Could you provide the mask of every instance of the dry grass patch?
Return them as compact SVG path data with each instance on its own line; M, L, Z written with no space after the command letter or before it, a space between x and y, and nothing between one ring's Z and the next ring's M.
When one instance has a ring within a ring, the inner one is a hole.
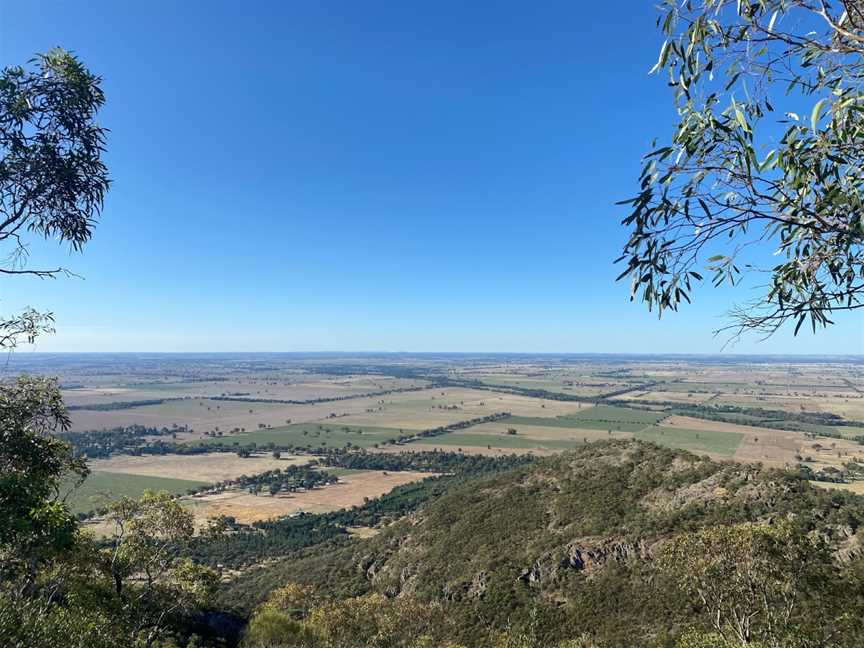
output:
M372 527L349 527L348 531L350 535L362 539L367 539L372 537L378 534L381 529Z
M309 463L309 457L293 456L286 456L276 459L270 454L258 454L245 458L240 458L236 454L224 452L193 455L170 455L132 456L123 455L103 460L93 460L89 462L91 470L169 478L184 479L213 483L236 478L243 474L250 475L288 466Z
M744 463L758 462L771 467L782 467L799 463L795 455L815 460L809 464L815 469L827 466L838 467L853 457L864 455L864 448L849 440L824 438L812 439L799 432L735 424L681 416L672 416L662 424L710 433L711 431L740 433L744 435L732 459ZM814 443L821 448L813 448Z
M846 397L837 397L823 400L822 406L822 410L842 416L847 419L858 421L864 421L864 398L857 394Z
M796 463L795 455L800 451L802 443L807 440L802 433L728 423L684 416L670 416L663 424L697 431L737 433L744 435L732 459L745 463L760 462L767 466L778 467Z
M230 491L223 493L183 499L190 503L199 521L219 515L233 516L240 523L250 523L300 512L321 513L362 505L366 499L372 499L382 496L397 486L429 477L431 473L411 472L363 471L339 477L338 483L318 489L301 492L286 493L273 496L263 494L256 496L244 491Z

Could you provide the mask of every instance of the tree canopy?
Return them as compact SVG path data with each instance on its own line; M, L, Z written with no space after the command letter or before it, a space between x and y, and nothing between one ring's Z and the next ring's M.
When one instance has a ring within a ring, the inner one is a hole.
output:
M31 60L28 67L10 66L0 71L0 244L4 249L5 263L0 263L0 275L29 275L48 279L69 272L63 268L28 267L29 236L56 240L79 252L89 240L109 185L106 165L103 160L106 132L96 121L96 114L105 102L100 80L75 57L62 49L54 49ZM21 341L32 341L40 333L52 330L53 317L28 308L21 314L0 318L0 347L13 347Z
M833 323L834 313L863 308L864 266L862 210L864 192L864 9L859 1L813 0L664 0L658 24L665 37L653 72L664 75L674 96L679 121L670 140L657 146L645 156L638 194L625 201L633 210L623 221L631 233L617 262L626 264L619 278L630 277L633 294L661 313L690 301L691 290L708 272L714 285L739 284L745 274L763 278L757 297L732 307L728 329L735 334L753 330L769 336L789 321L796 332L807 322L815 330Z

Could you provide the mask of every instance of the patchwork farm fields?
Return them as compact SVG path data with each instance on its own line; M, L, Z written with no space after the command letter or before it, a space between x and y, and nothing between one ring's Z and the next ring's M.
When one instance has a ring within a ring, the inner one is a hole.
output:
M864 453L864 370L857 362L651 358L443 356L323 357L226 355L206 359L179 356L95 358L48 362L60 379L73 422L68 437L88 452L91 476L68 496L74 510L84 513L113 497L140 495L145 489L168 490L189 503L200 516L216 514L251 520L354 505L424 475L377 471L340 473L337 482L305 493L293 492L271 497L235 487L207 494L213 485L295 465L311 464L328 452L420 452L429 450L483 455L552 454L606 439L634 439L732 461L759 462L766 466L811 471L814 481L857 489L858 463Z

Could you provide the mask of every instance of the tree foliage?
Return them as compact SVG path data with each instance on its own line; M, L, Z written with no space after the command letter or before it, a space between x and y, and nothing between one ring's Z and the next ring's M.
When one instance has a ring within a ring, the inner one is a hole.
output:
M191 610L204 602L215 584L215 573L182 557L182 553L192 540L194 533L194 516L166 491L156 492L146 491L139 500L123 497L112 504L106 517L113 527L108 547L101 552L103 568L113 582L115 594L135 622L131 635L145 637L148 645L155 639L171 616Z
M738 334L752 329L768 336L789 321L797 332L806 321L815 329L831 324L833 313L861 308L864 295L864 222L864 8L855 0L664 0L658 24L666 37L653 71L665 75L674 95L679 120L671 140L646 154L638 195L624 202L633 208L623 222L631 232L618 261L627 264L619 278L630 277L633 294L661 313L690 301L690 292L707 268L714 285L737 283L746 275L767 277L759 297L732 308L732 322L726 329Z
M47 278L68 272L62 268L27 268L29 250L28 235L67 243L78 252L89 241L109 184L106 167L103 160L106 131L94 118L104 102L100 78L94 75L74 56L58 48L34 57L27 68L19 66L7 67L0 72L0 246L4 247L6 263L0 265L0 275L28 275ZM38 334L52 331L52 316L29 309L21 314L0 319L0 347L13 347L21 341L31 342Z
M54 648L58 646L80 648L130 646L178 645L166 642L190 635L189 620L205 603L216 582L215 573L182 556L182 549L193 537L192 515L167 493L148 492L138 500L125 498L113 504L110 515L114 530L106 541L98 541L81 532L73 533L71 542L32 570L13 573L7 566L0 580L0 636L5 640L3 645Z
M249 624L242 643L244 648L273 648L293 646L308 648L342 648L350 646L365 646L371 648L459 648L446 638L451 624L440 605L423 604L410 597L389 598L376 594L335 601L329 601L317 595L313 589L290 583L275 591L256 611Z
M684 637L680 645L725 646L763 646L767 648L790 648L794 646L821 645L820 639L827 640L843 628L848 611L831 599L832 585L839 584L841 579L828 544L818 535L809 536L794 529L788 520L773 525L750 523L714 526L676 537L665 548L660 564L704 613L709 632ZM809 614L819 619L820 632L810 627ZM855 598L851 588L848 592L850 601Z
M79 481L87 475L86 464L73 456L70 447L51 433L68 427L69 420L55 379L23 377L0 387L0 553L6 565L26 563L31 572L38 561L55 551L69 547L73 541L76 527L74 518L61 499L63 481L70 476Z

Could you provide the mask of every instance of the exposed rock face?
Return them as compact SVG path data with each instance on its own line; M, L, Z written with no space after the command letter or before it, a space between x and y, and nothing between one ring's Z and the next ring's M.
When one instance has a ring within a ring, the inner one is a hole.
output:
M583 572L588 576L610 562L625 563L635 560L650 560L652 553L650 549L644 542L621 542L609 539L600 541L578 540L566 545L563 556L557 559L551 554L539 558L531 567L523 570L518 579L527 585L539 585L555 579L565 570L573 570Z
M406 566L402 569L400 573L399 580L400 586L404 587L405 585L410 579L413 575L413 572L411 568Z
M591 546L576 542L567 545L567 553L559 565L564 568L575 569L580 571L584 570L588 573L611 561L622 563L635 559L647 560L651 558L650 549L641 541L635 543L619 542L608 540L599 545Z
M529 568L523 570L518 579L522 582L529 585L538 585L542 582L545 582L554 579L558 571L557 566L553 563L549 562L548 559L539 559Z
M862 547L862 538L853 528L847 525L828 526L823 533L824 539L836 547L836 554L837 558L844 562L855 559L864 553L864 547Z
M360 573L362 573L367 580L371 581L374 577L376 570L375 560L374 556L365 555L357 563L357 568Z
M397 553L404 544L410 543L410 536L401 537L397 536L389 541L385 550L377 555L373 554L366 554L357 560L356 567L361 574L370 582L375 582L386 571L388 567L387 563L392 556ZM403 585L415 574L406 568L399 575L400 585Z
M489 576L486 571L480 571L473 579L467 593L470 598L482 598L485 594L488 586Z
M366 555L357 562L357 568L369 582L374 582L376 578L384 566L392 552L389 552L382 556Z

